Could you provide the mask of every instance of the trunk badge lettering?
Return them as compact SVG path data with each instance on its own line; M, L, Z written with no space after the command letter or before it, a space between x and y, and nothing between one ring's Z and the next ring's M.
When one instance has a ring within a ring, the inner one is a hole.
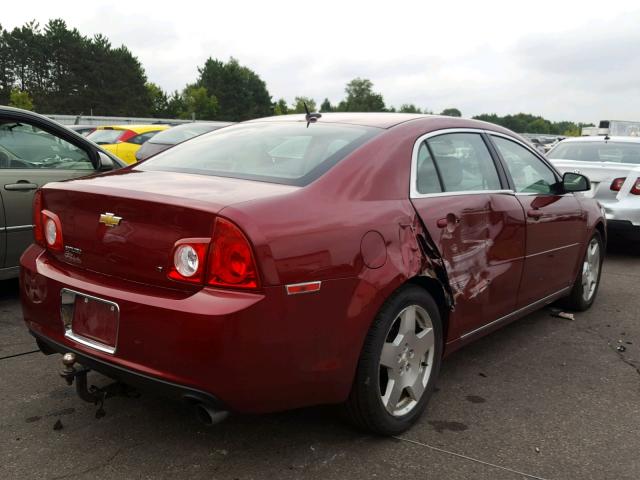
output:
M99 224L100 222L108 227L114 227L119 225L122 219L122 217L116 216L112 213L106 212L107 213L100 214L99 220Z
M74 263L81 263L81 258L82 250L79 248L70 246L69 244L64 247L64 258L68 261Z

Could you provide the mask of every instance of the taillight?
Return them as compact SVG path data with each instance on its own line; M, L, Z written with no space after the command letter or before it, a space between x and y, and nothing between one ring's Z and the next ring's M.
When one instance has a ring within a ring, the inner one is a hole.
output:
M626 179L627 178L623 177L621 178L615 178L612 182L610 188L610 190L615 191L620 191Z
M63 251L63 244L62 227L58 216L52 212L43 209L41 213L42 231L41 229L46 247L54 251Z
M616 178L611 182L610 190L615 191L620 191L622 187L626 180L626 177L619 177L621 178ZM640 195L640 177L635 180L633 185L630 190L630 193L636 195Z
M203 238L194 238L182 239L175 243L171 257L171 262L167 277L173 280L199 284L207 284L212 286L241 289L257 289L259 285L256 265L253 256L251 245L240 229L230 221L218 217L215 222L211 239Z
M118 137L117 142L125 142L129 140L137 135L137 133L131 130L126 130Z
M37 190L34 195L32 209L33 234L35 243L45 248L44 237L44 228L42 214L42 209L43 205L42 198L42 190Z
M204 279L204 273L206 265L206 260L210 239L204 238L191 238L179 240L174 246L172 257L172 263L169 270L168 277L174 280L190 282L191 283L202 283Z
M229 221L221 218L216 218L209 256L207 283L214 286L248 289L258 288L259 284L257 270L250 245L246 237L236 225Z

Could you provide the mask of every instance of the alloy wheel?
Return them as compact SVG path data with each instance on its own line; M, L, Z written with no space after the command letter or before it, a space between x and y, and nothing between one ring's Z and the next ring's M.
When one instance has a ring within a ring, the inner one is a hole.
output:
M597 238L593 237L591 240L587 248L582 270L582 294L585 301L590 301L596 291L597 283L599 278L600 264L600 244Z
M394 416L400 416L405 415L415 408L423 395L433 367L435 348L435 340L433 326L430 316L425 309L417 305L410 305L400 312L391 325L382 348L379 365L380 391L380 398L387 411Z

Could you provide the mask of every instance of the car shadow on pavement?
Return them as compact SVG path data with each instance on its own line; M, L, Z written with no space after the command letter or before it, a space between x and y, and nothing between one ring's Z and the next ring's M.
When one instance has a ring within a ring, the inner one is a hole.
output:
M640 257L640 242L639 240L628 236L610 235L607 241L607 250L606 252L607 256L612 256L616 257L623 256L627 256Z
M13 299L19 297L19 284L18 279L12 279L8 280L0 280L0 301L5 300Z

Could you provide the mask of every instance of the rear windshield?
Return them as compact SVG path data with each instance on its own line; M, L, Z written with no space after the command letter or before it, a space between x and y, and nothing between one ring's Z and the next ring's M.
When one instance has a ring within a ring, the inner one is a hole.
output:
M100 145L105 144L111 144L116 143L117 139L123 134L123 130L105 129L98 129L93 132L86 137L95 143Z
M611 162L635 164L640 164L640 143L610 142L573 142L559 143L548 155L549 158L597 162Z
M150 141L151 143L160 144L174 145L208 132L215 130L226 125L223 124L219 125L199 124L194 123L194 124L181 125L173 127L160 133L151 140Z
M221 176L303 186L316 179L352 151L383 130L369 127L329 124L308 124L301 122L256 122L227 127L202 136L161 153L136 167L141 170L171 171Z

